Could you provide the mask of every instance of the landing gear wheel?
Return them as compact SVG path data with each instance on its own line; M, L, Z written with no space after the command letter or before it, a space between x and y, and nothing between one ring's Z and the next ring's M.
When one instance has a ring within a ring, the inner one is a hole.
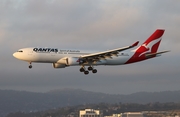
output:
M89 66L91 67L88 67L89 72L90 71L93 70L93 67Z
M98 70L94 69L93 68L92 73L97 73L97 71Z
M84 74L87 75L89 74L89 71L84 71Z
M86 70L83 68L84 67L80 68L80 72L84 72Z
M29 69L33 68L32 67L32 65L29 65Z

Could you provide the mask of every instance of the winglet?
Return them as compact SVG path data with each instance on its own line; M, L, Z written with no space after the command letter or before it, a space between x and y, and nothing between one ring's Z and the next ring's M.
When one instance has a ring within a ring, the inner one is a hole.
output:
M134 47L138 45L139 41L136 42L130 46Z

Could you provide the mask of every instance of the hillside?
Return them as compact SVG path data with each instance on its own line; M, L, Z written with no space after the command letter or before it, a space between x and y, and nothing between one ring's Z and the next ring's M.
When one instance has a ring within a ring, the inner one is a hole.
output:
M100 102L107 103L120 103L118 102L125 103L138 103L142 104L152 102L159 102L163 103L168 102L180 102L180 91L173 91L157 92L151 93L145 92L141 92L128 95L113 95L101 93L93 92L86 91L78 89L66 89L62 90L56 90L45 93L38 93L22 91L4 90L0 90L0 96L1 94L0 103L0 116L6 115L8 113L13 112L22 111L26 112L43 110L61 107L68 106L81 105L79 104L102 103Z

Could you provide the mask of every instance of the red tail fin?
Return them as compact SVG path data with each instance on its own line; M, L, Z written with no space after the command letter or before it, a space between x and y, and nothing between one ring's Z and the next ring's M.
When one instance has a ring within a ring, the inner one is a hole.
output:
M157 52L158 48L162 38L161 38L164 32L165 31L161 29L157 29L143 44L135 50L133 50L139 53L148 52L153 53Z
M131 56L133 57L129 59L127 63L130 63L139 61L144 60L146 59L145 54L150 53L156 53L160 44L162 37L163 34L165 30L161 29L157 29L142 45L137 48L138 49L132 50L135 52L133 56Z

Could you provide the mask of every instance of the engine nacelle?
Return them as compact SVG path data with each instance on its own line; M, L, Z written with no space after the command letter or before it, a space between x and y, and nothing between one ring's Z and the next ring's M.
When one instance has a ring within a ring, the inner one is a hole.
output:
M65 57L57 61L58 64L62 64L68 66L79 65L79 58L77 57Z
M54 68L65 68L67 66L64 64L54 63L52 64Z
M75 65L79 65L79 58L77 57L67 57L66 61L66 65L71 66Z

